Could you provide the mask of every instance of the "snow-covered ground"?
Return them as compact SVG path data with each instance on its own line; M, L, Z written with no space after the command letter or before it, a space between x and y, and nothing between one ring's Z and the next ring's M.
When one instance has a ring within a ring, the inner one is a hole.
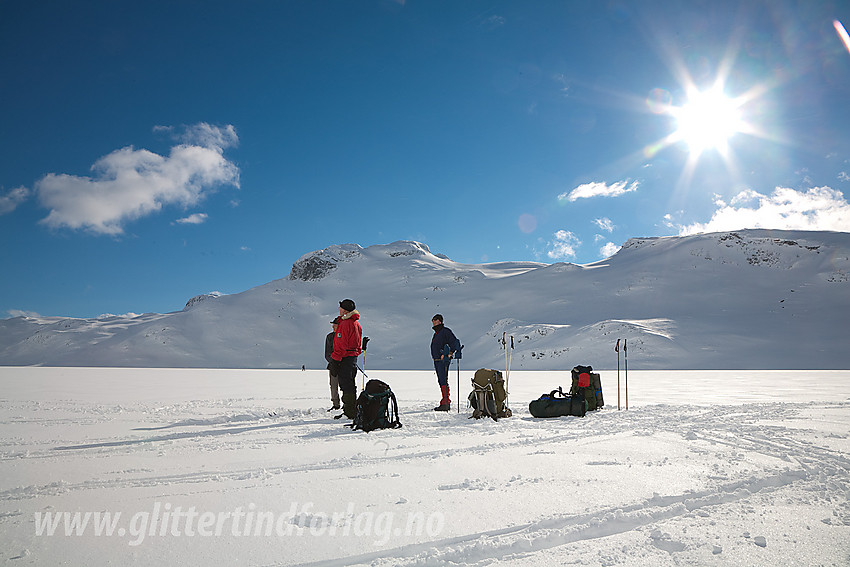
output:
M0 367L2 450L0 469L0 563L12 565L414 565L623 565L634 566L701 565L850 565L850 371L630 371L628 411L617 411L616 370L601 373L607 407L584 418L533 419L527 411L529 401L569 380L567 372L511 372L510 386L513 417L497 421L468 419L469 412L434 413L438 391L433 373L418 371L369 371L391 385L398 396L404 428L368 433L351 431L329 417L326 373L321 371ZM471 371L461 371L462 393L467 393Z

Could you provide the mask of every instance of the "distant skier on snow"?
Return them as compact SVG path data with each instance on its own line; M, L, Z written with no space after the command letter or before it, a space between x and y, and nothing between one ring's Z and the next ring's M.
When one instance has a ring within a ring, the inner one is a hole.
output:
M442 396L440 403L433 411L450 411L450 393L448 381L448 373L452 358L461 347L460 342L449 328L444 326L443 316L437 313L432 319L432 328L434 332L431 342L431 354Z
M350 419L355 419L355 405L357 396L356 385L357 359L361 353L362 329L359 321L360 315L353 300L346 299L340 302L338 327L334 337L330 371L338 376L339 386L342 391L342 404L343 414Z

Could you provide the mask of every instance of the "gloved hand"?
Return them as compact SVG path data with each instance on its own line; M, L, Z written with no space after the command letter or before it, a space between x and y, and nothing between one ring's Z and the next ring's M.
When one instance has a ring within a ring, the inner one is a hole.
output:
M329 371L332 376L339 376L340 367L341 365L340 361L336 360L332 358L328 366Z

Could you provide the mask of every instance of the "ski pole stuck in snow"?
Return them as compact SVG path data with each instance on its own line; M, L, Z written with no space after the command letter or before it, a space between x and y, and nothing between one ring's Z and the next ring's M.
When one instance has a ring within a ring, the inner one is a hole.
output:
M620 343L621 339L617 339L616 345L614 350L617 352L617 382L618 404L618 411L622 410L621 409L620 386Z
M628 410L628 370L627 339L624 339L623 342L624 360L625 366L625 377L624 381L625 391L625 409Z
M365 370L366 366L366 352L368 343L370 339L369 337L363 337L362 342L363 366L361 370L363 377L361 389L365 388L365 381L367 377Z

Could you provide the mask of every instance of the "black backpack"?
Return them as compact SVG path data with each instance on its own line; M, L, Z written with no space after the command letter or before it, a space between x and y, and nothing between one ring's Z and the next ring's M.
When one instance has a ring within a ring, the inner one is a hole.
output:
M356 401L354 422L350 425L353 430L361 430L368 432L376 429L395 428L402 427L398 415L397 401L389 385L379 380L370 379Z
M539 399L531 401L529 405L529 412L533 417L540 418L545 418L571 416L585 417L587 410L587 404L583 395L573 395L565 394L560 386L556 389L547 394L542 395Z

